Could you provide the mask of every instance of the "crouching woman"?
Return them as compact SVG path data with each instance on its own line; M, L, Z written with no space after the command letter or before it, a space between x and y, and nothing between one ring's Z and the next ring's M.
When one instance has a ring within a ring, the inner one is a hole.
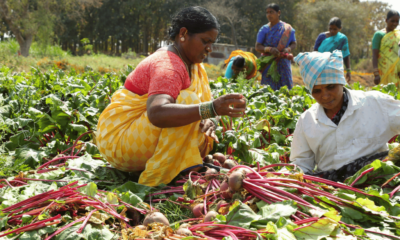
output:
M300 53L294 60L299 64L304 83L316 101L314 105L301 115L295 129L290 160L297 165L306 173L320 176L335 181L342 181L355 173L364 166L379 158L384 157L387 153L388 148L387 143L392 137L400 133L400 102L385 94L375 91L366 92L351 90L344 87L345 83L342 52L336 50L332 53L328 52L322 53L317 52L307 53Z
M206 72L201 63L211 51L211 45L217 40L219 25L215 17L206 9L199 7L190 7L182 10L174 16L169 34L173 44L156 52L142 61L128 77L125 83L125 89L119 90L113 95L111 103L100 116L98 127L97 144L101 153L110 164L121 171L140 173L139 183L150 186L156 186L162 183L167 184L173 180L180 172L188 170L195 170L202 167L202 158L213 148L213 141L217 139L215 135L216 121L212 119L218 115L225 115L233 117L242 117L246 104L243 96L239 94L231 94L220 97L213 101Z

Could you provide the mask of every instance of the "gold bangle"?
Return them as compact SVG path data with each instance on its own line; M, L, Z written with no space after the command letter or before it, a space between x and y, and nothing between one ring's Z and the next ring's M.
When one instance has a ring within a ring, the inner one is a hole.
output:
M264 52L270 52L271 48L272 47L268 47L268 46L264 48Z

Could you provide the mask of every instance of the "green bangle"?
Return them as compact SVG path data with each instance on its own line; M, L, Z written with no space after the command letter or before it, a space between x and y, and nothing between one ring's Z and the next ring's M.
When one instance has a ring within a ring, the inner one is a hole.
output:
M213 109L213 102L203 102L205 103L200 103L199 108L200 116L202 120L207 119L208 119L212 118L216 116Z
M346 69L346 71L351 73L351 69L349 68L350 69Z

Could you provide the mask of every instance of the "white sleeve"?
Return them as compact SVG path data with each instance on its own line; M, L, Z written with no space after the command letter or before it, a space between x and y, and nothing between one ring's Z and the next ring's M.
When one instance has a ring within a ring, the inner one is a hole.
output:
M309 144L306 139L302 125L302 118L300 117L296 125L291 146L291 150L290 161L300 167L305 173L310 172L315 169L315 155L309 146Z
M380 96L378 101L379 101L383 109L387 115L390 129L393 133L393 135L397 135L400 134L400 101L396 100L392 97L388 95L384 94L379 94Z

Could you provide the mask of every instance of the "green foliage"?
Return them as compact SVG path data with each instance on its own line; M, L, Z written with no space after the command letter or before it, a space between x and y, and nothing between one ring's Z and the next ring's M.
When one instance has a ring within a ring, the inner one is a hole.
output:
M261 217L255 213L248 205L244 204L240 201L235 201L229 209L229 213L225 216L221 216L221 218L216 218L218 219L220 224L226 224L240 227L245 228L250 228L251 223L257 220Z
M304 87L296 86L290 91L286 88L282 88L278 91L274 91L269 87L263 87L255 83L254 79L250 80L244 80L239 77L236 83L231 83L226 79L221 77L211 83L214 98L229 93L241 92L247 99L247 109L245 118L234 118L222 117L220 126L217 130L217 135L220 141L216 146L215 151L231 154L240 162L244 162L250 164L254 164L258 163L262 166L287 160L290 151L291 135L293 133L298 118L302 112L310 107L314 102L313 98L309 95Z
M59 70L44 72L34 68L29 73L14 73L8 68L0 68L0 130L4 145L0 152L0 174L12 181L17 174L43 181L27 181L29 185L10 188L1 182L0 195L0 210L40 193L55 190L77 180L79 184L87 184L78 190L92 198L103 194L101 189L108 189L114 192L105 194L102 198L109 203L118 204L120 200L143 209L150 209L146 203L150 200L150 194L166 186L149 187L131 181L131 175L112 168L101 157L90 131L95 131L99 116L109 102L112 94L122 86L122 82L134 68L130 66L119 75L113 73L102 75L89 70L80 75ZM390 235L399 231L400 225L396 216L400 216L399 193L390 198L389 193L400 181L397 175L388 184L389 188L378 187L400 171L395 162L384 162L376 161L359 171L373 167L374 170L357 181L357 186L367 186L365 195L346 190L340 190L327 187L323 190L330 195L316 195L312 197L301 195L297 189L281 188L286 191L296 194L315 206L314 210L291 200L269 204L261 202L255 203L255 198L243 203L237 200L230 208L228 214L216 217L220 223L260 230L263 237L270 239L344 239L345 235L354 235L361 239L367 239L367 234L373 239L380 239L376 232L382 231ZM247 100L247 108L245 118L234 118L223 117L217 131L220 142L213 150L231 155L241 164L262 166L289 161L290 145L298 117L316 101L304 87L296 86L290 90L285 87L276 92L267 86L260 86L255 79L247 80L241 74L235 84L221 77L209 84L215 97L234 92L241 93ZM154 203L153 207L164 213L171 223L193 217L188 203L176 204L178 197L196 199L203 194L203 185L198 182L187 181L183 188L186 196L175 194L169 197L164 194L156 196L166 202ZM96 225L89 222L81 234L75 233L82 223L76 224L57 236L56 239L110 239L115 237L108 228L108 224ZM30 170L51 159L59 157L62 152L66 155L77 155L63 166L43 172ZM57 228L49 226L38 231L24 232L18 239L41 239L46 234L53 232ZM300 210L311 216L318 216L318 219L300 227L290 219ZM375 89L399 98L399 94L393 84L378 86ZM0 211L0 232L9 219ZM365 229L347 229L339 220L347 224L357 225ZM22 218L25 224L33 220L29 215ZM70 222L73 218L66 213L63 220ZM50 213L44 212L37 219L44 219ZM67 151L75 142L80 145ZM347 181L353 182L360 172ZM236 193L237 198L244 199L240 193ZM396 157L398 152L394 150L391 156ZM119 207L117 213L123 212L123 207ZM358 84L352 87L362 89Z
M107 74L103 76L91 72L78 76L68 76L62 70L52 71L43 75L37 68L28 73L12 75L3 68L3 74L0 78L0 90L5 96L2 118L10 136L9 140L5 145L10 152L16 150L16 156L22 156L32 167L42 161L43 157L53 156L73 145L72 139L76 139L85 132L96 130L97 121L100 114L108 104L111 96L122 84L117 74ZM85 135L81 140L91 139L91 135ZM90 150L95 146L88 145ZM9 110L5 112L6 106Z
M35 57L66 57L68 54L68 52L63 51L60 46L56 45L51 45L50 43L44 44L43 44L39 42L33 42L30 49L30 56ZM7 55L17 55L19 48L18 42L14 39L10 39L5 41L0 42L0 56L4 57L3 60L11 58Z

